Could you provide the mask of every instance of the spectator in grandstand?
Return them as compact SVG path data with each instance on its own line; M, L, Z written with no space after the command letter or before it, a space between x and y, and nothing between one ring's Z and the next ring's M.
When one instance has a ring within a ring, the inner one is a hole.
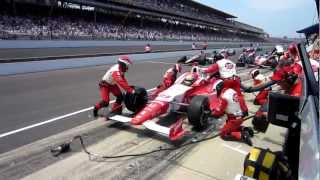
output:
M230 35L225 32L206 30L194 28L192 32L188 30L190 27L183 25L176 25L160 22L150 22L148 21L144 22L144 26L139 25L139 20L130 19L125 27L117 21L113 21L112 17L106 20L94 22L83 19L81 17L63 16L42 17L33 15L16 16L4 14L0 16L0 38L5 39L21 38L26 39L116 39L114 40L121 39L128 40L132 39L145 40L176 40L199 41L204 41L208 40L213 41L243 41L250 37ZM165 0L161 6L168 6ZM149 1L145 1L151 4L155 1L151 0ZM204 43L204 48L208 46ZM167 29L170 24L171 28Z

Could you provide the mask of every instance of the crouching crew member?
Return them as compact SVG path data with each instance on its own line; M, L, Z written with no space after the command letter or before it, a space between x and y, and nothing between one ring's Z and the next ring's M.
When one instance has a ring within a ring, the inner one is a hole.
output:
M241 110L238 93L234 89L230 88L224 88L224 82L221 80L217 80L213 85L215 90L217 94L217 98L215 101L212 114L215 117L220 117L226 113L227 119L223 127L220 131L220 135L222 139L229 140L235 140L242 141L246 143L252 147L251 137L253 137L253 131L251 128L242 126L243 118L246 114Z
M241 90L241 81L236 72L236 64L231 61L231 60L220 57L224 59L217 59L216 63L211 65L207 68L202 69L203 72L210 75L219 74L218 77L223 80L225 89L231 88L236 91L236 92L238 96L241 109L244 113L244 114L248 114L248 109L244 99L243 93L242 95Z
M130 86L128 84L125 78L125 73L128 69L129 65L133 64L128 56L120 56L118 59L118 64L113 65L105 74L99 84L101 98L102 100L95 105L93 111L94 118L98 116L98 110L104 107L108 107L110 98L109 95L110 91L116 98L116 102L112 105L111 112L121 113L122 111L122 105L123 95L120 89L121 88L128 93L134 93L134 89Z

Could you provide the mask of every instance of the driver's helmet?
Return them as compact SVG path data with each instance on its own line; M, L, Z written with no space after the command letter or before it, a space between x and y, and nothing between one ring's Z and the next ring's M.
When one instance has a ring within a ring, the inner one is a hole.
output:
M196 81L197 77L198 76L194 73L191 73L191 72L187 74L184 79L182 83L183 85L190 86Z

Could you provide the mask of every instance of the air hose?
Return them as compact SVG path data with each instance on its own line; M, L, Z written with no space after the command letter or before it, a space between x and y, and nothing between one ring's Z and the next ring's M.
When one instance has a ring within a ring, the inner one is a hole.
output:
M52 155L56 157L64 153L71 151L71 144L76 141L74 140L79 140L82 149L89 157L89 159L93 159L90 157L97 157L103 159L113 159L129 157L136 157L143 156L163 151L173 151L190 145L195 144L213 139L221 135L219 133L214 134L214 135L204 138L198 140L194 140L186 143L179 146L170 147L166 148L159 147L159 149L152 150L147 152L133 154L129 154L110 156L102 155L94 153L89 151L84 143L84 138L80 135L74 136L71 140L50 149ZM254 117L254 114L243 119L243 121L245 121Z

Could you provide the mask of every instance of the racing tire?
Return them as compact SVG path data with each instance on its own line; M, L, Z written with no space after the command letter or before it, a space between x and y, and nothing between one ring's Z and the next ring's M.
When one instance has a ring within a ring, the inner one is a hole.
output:
M245 63L241 62L237 62L236 65L236 67L245 67Z
M146 89L141 87L134 87L135 93L127 93L125 94L124 103L127 109L133 112L133 113L137 113L137 111L141 110L145 105L148 101L148 95Z
M254 57L252 56L247 58L246 59L246 64L254 64Z
M206 65L207 63L207 61L205 57L199 57L198 60L198 64L201 65Z
M189 123L197 130L202 130L207 128L208 126L208 119L210 114L209 103L208 98L205 96L196 96L194 97L193 97L190 104L187 108L187 114Z
M186 63L187 59L187 56L183 56L179 59L178 59L177 63Z

